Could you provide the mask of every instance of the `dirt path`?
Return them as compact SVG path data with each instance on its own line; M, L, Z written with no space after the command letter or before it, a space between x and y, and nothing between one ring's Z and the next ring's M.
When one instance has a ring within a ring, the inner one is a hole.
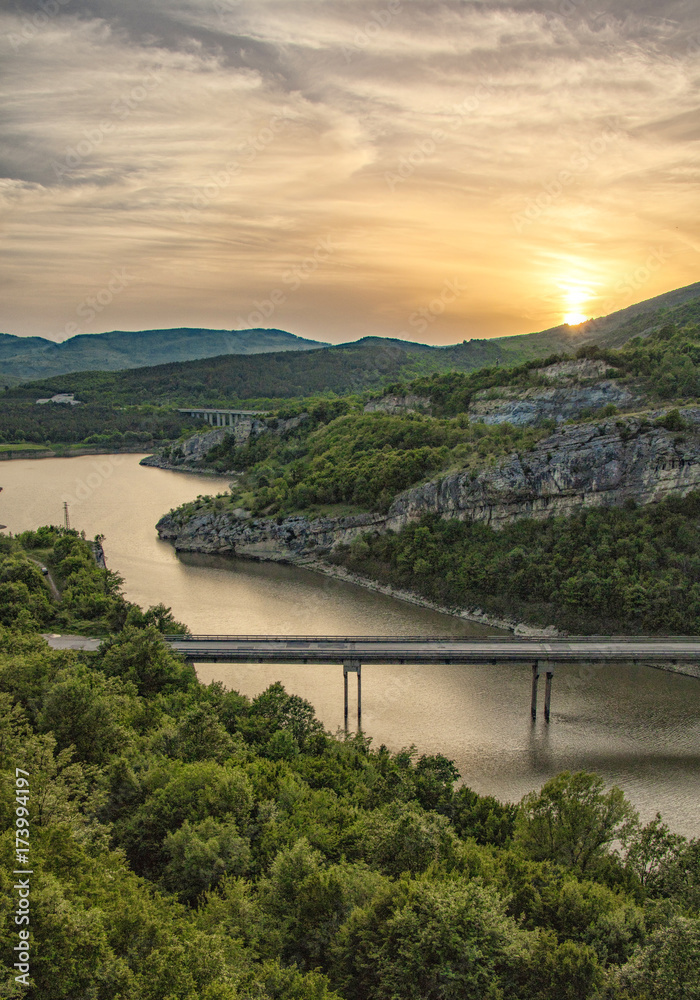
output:
M46 574L44 574L52 593L53 598L56 602L60 602L61 598L61 594L54 581L49 571L47 570ZM30 556L28 558L43 571L46 567L42 562Z

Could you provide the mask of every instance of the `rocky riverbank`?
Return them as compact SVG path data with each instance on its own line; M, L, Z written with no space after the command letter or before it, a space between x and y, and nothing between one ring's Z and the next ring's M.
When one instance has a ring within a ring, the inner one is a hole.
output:
M492 616L479 607L457 609L431 601L414 592L393 587L338 566L316 559L297 559L294 563L332 578L338 579L390 597L463 620L502 630L522 637L553 637L564 634L552 626L544 627L531 625L512 616Z
M201 463L210 450L221 443L225 437L233 432L233 428L219 427L193 435L187 439L173 444L166 447L156 454L148 456L141 461L140 465L175 471L197 472L212 475L217 475L212 469L201 468ZM220 473L226 475L229 473Z

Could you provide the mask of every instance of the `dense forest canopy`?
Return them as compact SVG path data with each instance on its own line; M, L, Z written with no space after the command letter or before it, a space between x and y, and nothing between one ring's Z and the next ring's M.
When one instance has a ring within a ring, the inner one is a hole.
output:
M215 683L207 686L163 642L161 632L175 627L166 608L140 612L122 599L117 580L95 566L92 546L73 532L47 527L1 543L3 582L24 585L35 604L21 607L10 591L0 591L0 751L3 873L0 877L0 957L4 997L36 1000L387 1000L696 1000L700 995L700 842L673 834L659 817L643 824L621 791L584 772L557 775L515 807L456 785L457 771L447 758L374 747L366 736L334 736L324 731L309 704L275 683L252 701ZM31 897L29 985L17 985L12 955L17 942L14 840L16 767L29 774ZM82 621L111 622L111 633L98 653L49 650L36 628L61 620L72 629ZM54 569L61 599L54 597L33 558Z
M409 590L456 609L478 607L545 625L553 624L576 634L637 633L695 635L700 634L700 493L694 492L682 497L671 497L655 505L586 509L575 515L544 520L523 519L498 530L479 523L427 516L395 533L367 534L333 551L331 560L369 577Z
M544 428L516 428L508 424L493 427L469 423L468 419L437 419L417 413L363 413L359 401L341 400L334 404L317 404L307 408L309 418L280 435L272 429L238 448L231 436L210 451L206 459L207 466L216 470L245 470L245 476L231 493L230 506L248 506L256 515L322 511L338 505L349 505L358 509L386 511L397 494L432 474L454 468L477 467L519 449L527 450L548 431Z
M0 443L31 443L51 447L58 444L94 446L105 449L133 448L141 446L143 450L196 431L198 424L172 407L134 406L120 407L98 402L77 405L57 404L37 405L34 400L0 399Z
M308 352L290 352L243 356L230 355L190 362L179 362L119 372L84 371L8 389L2 399L21 399L31 393L41 397L68 390L88 402L106 401L115 404L238 405L256 400L287 399L329 392L343 394L381 385L388 380L451 368L471 370L490 362L517 363L519 355L482 341L440 349L380 338L366 338L355 343Z

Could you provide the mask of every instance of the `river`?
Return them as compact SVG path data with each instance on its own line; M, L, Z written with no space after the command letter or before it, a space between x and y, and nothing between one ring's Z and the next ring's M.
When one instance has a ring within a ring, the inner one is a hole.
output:
M672 828L689 836L700 836L700 681L648 668L559 667L554 678L551 724L529 720L530 668L503 664L494 668L363 666L363 727L376 745L384 743L394 750L414 743L419 753L442 753L455 761L464 780L477 791L514 801L561 770L592 769L623 788L645 819L659 811ZM7 461L0 464L0 519L12 533L63 520L63 502L68 501L71 525L86 532L87 538L102 533L108 565L124 577L127 597L143 606L163 602L196 633L329 635L484 635L494 631L359 588L312 572L284 566L193 555L177 556L170 544L159 541L153 527L162 513L201 494L221 491L226 481L138 466L139 455L104 455L57 459ZM327 728L334 732L342 723L343 684L341 667L213 664L199 669L201 681L219 680L251 697L276 680L311 702Z

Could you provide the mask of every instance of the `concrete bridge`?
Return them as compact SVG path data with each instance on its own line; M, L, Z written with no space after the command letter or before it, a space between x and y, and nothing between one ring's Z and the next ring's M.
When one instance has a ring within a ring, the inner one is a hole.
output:
M178 408L179 413L201 419L214 426L227 426L234 427L239 423L250 420L256 417L261 417L266 415L268 411L255 411L213 408Z
M536 720L540 674L545 673L544 719L550 722L552 683L556 664L628 663L654 665L667 661L694 674L700 661L700 638L686 637L637 638L633 637L572 637L548 640L495 637L476 639L451 639L416 637L347 637L197 636L167 638L169 645L191 662L294 663L342 664L344 679L344 717L346 730L348 726L348 674L355 673L357 677L357 723L360 730L362 715L361 682L361 664L409 664L413 665L454 664L486 665L508 663L529 663L532 670L530 715Z
M344 722L348 729L348 674L355 673L357 678L357 725L362 729L361 664L438 665L453 664L480 665L523 663L531 664L532 676L530 710L533 721L537 716L540 673L545 673L544 719L550 722L552 683L556 664L614 664L625 663L649 665L672 664L680 671L700 677L700 637L571 637L550 639L499 637L477 638L376 637L299 637L199 635L165 637L168 645L192 664L200 662L261 663L342 665L344 681ZM53 648L98 650L101 640L75 636L44 636Z

